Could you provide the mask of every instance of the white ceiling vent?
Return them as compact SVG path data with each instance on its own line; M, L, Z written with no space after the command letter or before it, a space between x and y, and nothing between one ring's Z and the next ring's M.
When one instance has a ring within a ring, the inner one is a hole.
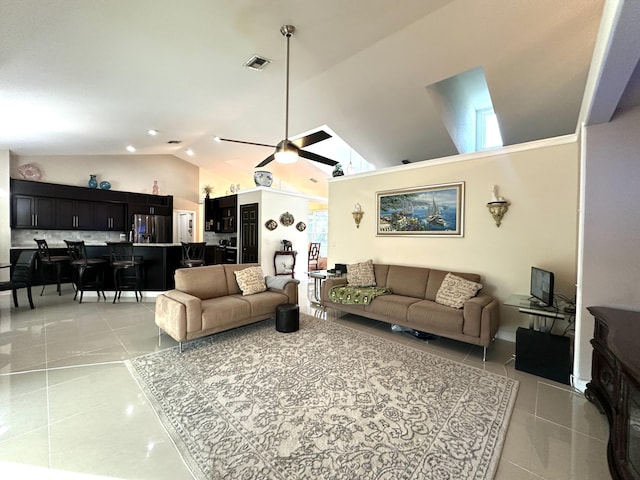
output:
M244 63L244 67L245 66L253 70L261 71L268 66L272 61L268 59L259 55L255 55L248 60L248 61Z

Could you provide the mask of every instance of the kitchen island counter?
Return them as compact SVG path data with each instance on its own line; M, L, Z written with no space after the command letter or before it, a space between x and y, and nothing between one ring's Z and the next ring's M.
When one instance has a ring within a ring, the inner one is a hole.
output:
M144 272L143 291L164 291L173 289L175 285L174 278L175 269L180 268L180 263L182 256L182 248L180 243L134 243L134 255L144 257ZM109 252L106 242L85 242L87 254L90 258L109 258ZM38 250L34 241L33 245L16 245L11 247L10 254L11 261L15 262L20 252L24 250ZM67 255L66 245L57 243L48 245L51 255ZM214 250L218 245L207 245L205 258L207 264L217 263L214 259ZM113 290L113 277L110 267L105 276L105 289ZM62 271L63 281L69 282L71 278L71 268L69 264L64 264ZM40 270L42 266L37 259L34 281L41 285L41 277ZM47 284L54 283L51 273L48 269L45 273Z

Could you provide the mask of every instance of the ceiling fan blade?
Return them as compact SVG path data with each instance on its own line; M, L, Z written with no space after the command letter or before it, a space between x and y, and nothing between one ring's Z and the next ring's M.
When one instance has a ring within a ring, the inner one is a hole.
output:
M317 162L331 166L336 166L339 162L332 160L320 155L307 151L303 150L299 150L298 154L301 157Z
M265 159L254 168L261 168L265 166L269 163L274 160L275 156L275 154L271 154L270 156Z
M318 131L300 138L292 141L298 148L302 148L316 143L327 139L332 137L331 135L323 130Z
M271 145L260 143L244 141L229 139L224 138L220 138L218 137L220 141L224 141L229 142L244 144L260 146L275 148L275 145Z

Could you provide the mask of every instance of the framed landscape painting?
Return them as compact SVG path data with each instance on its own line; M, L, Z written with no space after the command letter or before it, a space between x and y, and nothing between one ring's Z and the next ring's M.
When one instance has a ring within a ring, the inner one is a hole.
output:
M377 236L422 236L463 237L464 195L464 182L453 183L419 187L389 191L377 192Z

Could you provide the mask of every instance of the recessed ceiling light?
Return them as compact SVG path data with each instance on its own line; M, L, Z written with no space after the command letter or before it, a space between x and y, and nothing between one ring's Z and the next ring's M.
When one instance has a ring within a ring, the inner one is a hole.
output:
M154 129L150 129L149 131L148 129L148 133L150 136L154 136L158 135L159 131Z
M221 138L219 136L215 136L214 139L215 142L219 143L221 142Z
M194 154L193 150L189 149L186 149L186 154L189 156L194 156Z
M130 145L126 147L126 150L132 153L136 151L136 148L134 146Z

